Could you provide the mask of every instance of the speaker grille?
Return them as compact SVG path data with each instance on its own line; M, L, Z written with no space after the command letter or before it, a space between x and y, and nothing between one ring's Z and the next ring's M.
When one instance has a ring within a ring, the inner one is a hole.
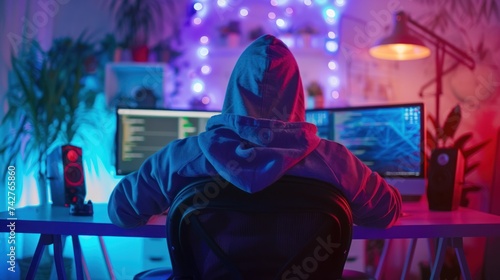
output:
M81 202L83 203L86 195L82 155L82 149L79 147L71 145L65 145L55 148L54 150L50 155L48 159L50 168L49 170L51 183L51 191L52 201L54 205L63 206L67 206Z

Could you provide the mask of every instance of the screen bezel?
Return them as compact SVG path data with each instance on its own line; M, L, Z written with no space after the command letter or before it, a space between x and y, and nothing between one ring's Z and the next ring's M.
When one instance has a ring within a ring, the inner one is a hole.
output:
M375 105L353 106L341 107L323 108L307 109L306 114L309 112L331 112L354 111L358 111L374 109L396 108L415 107L419 107L421 113L420 124L420 135L421 133L420 142L421 147L420 156L421 160L420 165L420 171L418 176L402 175L394 176L396 175L386 175L382 177L387 178L426 178L426 164L427 160L426 153L426 131L425 122L426 116L425 111L425 107L424 103L420 102L416 102L414 103L405 103L383 104ZM327 139L332 141L332 139Z

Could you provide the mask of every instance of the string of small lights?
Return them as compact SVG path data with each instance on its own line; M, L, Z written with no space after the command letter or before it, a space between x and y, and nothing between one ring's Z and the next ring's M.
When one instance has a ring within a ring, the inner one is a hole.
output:
M234 0L197 0L192 2L192 15L189 20L190 26L184 37L189 46L188 55L191 58L187 76L189 81L191 93L205 105L209 105L219 97L208 88L207 84L212 78L214 67L224 67L218 63L217 54L224 51L229 55L237 56L245 44L262 34L269 33L278 37L288 45L292 52L298 55L306 50L328 56L329 59L325 60L325 68L328 73L323 85L328 99L338 99L340 95L340 80L338 76L338 63L335 57L339 49L338 36L338 21L347 0L258 0L254 1Z

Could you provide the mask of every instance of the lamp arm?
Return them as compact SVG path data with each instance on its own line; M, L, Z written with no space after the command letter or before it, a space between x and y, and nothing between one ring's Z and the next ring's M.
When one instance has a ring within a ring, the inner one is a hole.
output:
M411 18L407 16L407 22L417 29L424 33L426 35L425 39L431 42L437 46L437 47L441 47L443 51L451 56L459 62L465 65L472 71L475 67L475 62L473 58L448 41L431 30L422 25ZM431 39L427 37L433 38Z
M424 95L424 91L429 87L436 82L437 78L438 77L436 77L426 82L423 86L422 85L418 94L421 97L425 96ZM444 76L456 69L459 65L460 63L458 62L456 62L448 68L444 70L441 74Z

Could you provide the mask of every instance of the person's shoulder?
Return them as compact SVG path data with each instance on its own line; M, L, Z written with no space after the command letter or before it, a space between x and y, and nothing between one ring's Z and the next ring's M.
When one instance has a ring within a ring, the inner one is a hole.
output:
M321 158L329 165L334 164L334 165L338 164L342 165L347 164L351 164L354 162L359 162L359 160L348 148L341 144L337 142L329 140L322 139L318 145L315 150L315 154Z
M188 137L174 140L170 142L154 155L156 158L156 162L163 164L167 163L171 166L181 166L192 160L202 154L201 148L198 146L197 136Z
M198 142L198 136L191 136L183 138L179 139L176 139L167 144L166 148L167 148L169 152L181 153L185 153L187 151L195 152L200 150L200 148Z
M339 152L348 152L349 150L343 145L342 144L335 141L324 139L322 138L318 146L318 149L322 149L330 151Z

